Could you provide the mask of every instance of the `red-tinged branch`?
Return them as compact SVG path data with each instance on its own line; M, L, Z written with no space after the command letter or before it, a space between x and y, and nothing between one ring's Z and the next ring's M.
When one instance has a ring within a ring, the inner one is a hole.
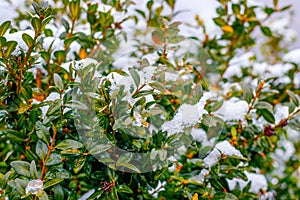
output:
M43 180L43 178L46 172L46 164L49 158L53 148L54 148L56 135L57 135L56 127L53 125L52 127L53 131L53 135L50 146L48 146L48 151L46 156L45 159L42 160L42 169L40 177L40 180Z
M249 110L248 108L247 114L249 114L252 109L253 109L254 105L260 94L262 90L265 83L264 81L260 81L260 82L256 90L256 93L253 99L252 100L251 104L249 106Z

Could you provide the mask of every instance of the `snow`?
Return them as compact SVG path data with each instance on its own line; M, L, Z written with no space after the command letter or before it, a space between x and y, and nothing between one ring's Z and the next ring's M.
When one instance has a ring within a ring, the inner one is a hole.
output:
M238 150L234 147L227 141L226 140L216 144L216 145L212 151L205 157L203 161L206 166L210 168L212 166L218 162L221 157L221 154L228 156L234 156L243 157L239 150Z
M26 52L28 51L28 47L24 41L23 42L22 35L25 33L29 35L30 35L33 39L35 34L33 30L27 30L23 31L20 31L12 33L7 33L3 36L8 40L6 41L16 41L18 44L16 48L12 53L13 56L17 56L20 55L21 51Z
M158 194L160 191L164 191L165 190L164 187L167 183L166 181L161 182L159 179L158 184L156 187L157 188L152 188L148 190L148 193L155 198L159 197L158 196Z
M209 170L205 169L202 169L200 173L198 175L194 176L193 176L187 180L191 181L194 181L200 184L204 182L205 177L209 174Z
M214 147L223 153L222 154L229 156L235 156L242 157L242 155L239 150L238 150L234 147L227 141L226 140L219 143Z
M295 49L288 52L288 53L284 55L282 59L284 60L282 61L289 62L299 64L300 64L300 49Z
M207 139L207 133L202 129L199 128L195 129L197 128L192 128L191 134L194 140L196 140L198 142L202 143L206 141Z
M283 119L287 118L289 114L289 108L288 106L284 106L280 104L277 104L275 107L274 112L275 110L275 122L276 124L280 122Z
M238 55L231 60L229 64L229 66L225 72L223 76L224 78L228 79L235 76L237 77L241 77L242 76L242 72L241 67L243 68L248 67L252 65L252 61L251 60L255 55L254 53L250 51L240 55Z
M204 158L204 160L203 161L206 166L210 168L211 167L218 162L221 156L221 154L219 150L215 148Z
M26 194L35 194L33 195L39 194L37 193L43 189L43 181L38 179L37 180L33 180L29 181L26 187Z
M247 114L248 108L248 104L247 102L243 100L239 100L238 98L232 98L224 102L220 109L217 110L214 114L220 117L225 121L240 120L242 120L245 116Z
M89 198L95 191L95 189L92 189L90 190L81 196L78 200L85 200Z
M294 83L296 88L300 88L300 72L296 73L294 75ZM300 58L299 56L299 60L300 62Z
M167 131L168 135L169 136L178 133L184 132L184 128L191 127L197 124L202 118L203 114L207 114L207 112L204 108L206 101L207 100L216 95L213 93L207 92L205 93L204 93L199 102L193 105L188 104L184 104L180 106L175 115L173 119L164 123L162 126L162 131Z
M234 190L234 189L236 186L236 184L239 184L240 190L243 190L249 182L251 182L251 186L249 190L249 192L255 193L259 193L261 189L262 190L267 190L267 181L264 175L255 173L250 173L246 171L245 174L247 176L248 180L249 181L245 181L241 179L236 178L232 179L233 180L227 179L227 180L230 190Z

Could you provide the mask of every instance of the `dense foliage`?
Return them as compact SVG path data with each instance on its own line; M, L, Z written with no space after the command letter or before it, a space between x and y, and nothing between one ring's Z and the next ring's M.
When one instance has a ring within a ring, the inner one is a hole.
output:
M295 34L289 27L289 18L279 14L290 13L290 6L282 7L274 0L272 5L255 4L252 0L218 0L213 32L198 14L188 23L179 22L181 11L175 10L176 0L149 0L144 7L138 7L131 0L62 0L44 1L36 0L31 5L26 1L26 13L21 6L17 7L19 15L15 20L2 23L0 29L0 199L211 199L296 199L299 192L299 148L300 120L299 116L300 72L300 50L289 51L287 46L295 41Z

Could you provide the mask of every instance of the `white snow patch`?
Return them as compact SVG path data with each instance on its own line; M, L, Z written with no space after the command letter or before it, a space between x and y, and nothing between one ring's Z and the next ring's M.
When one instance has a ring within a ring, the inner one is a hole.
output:
M27 30L23 31L20 31L12 33L7 33L3 36L8 40L6 41L16 41L18 44L16 48L12 53L12 55L16 56L20 55L21 51L26 52L28 51L28 47L22 38L22 35L25 33L29 35L30 35L33 39L35 34L33 30Z
M225 140L226 141L219 142L221 143L216 144L215 148L205 157L203 161L206 165L206 166L210 167L217 163L221 156L221 154L228 156L234 156L243 157L239 150L238 150L229 143L229 142Z
M214 96L215 96L215 94L210 92L205 92L207 93L204 93L199 102L193 105L188 104L184 104L180 106L176 113L174 117L171 121L165 122L162 126L162 131L167 131L169 136L174 134L183 132L186 127L191 127L198 123L202 118L203 114L207 114L207 112L204 108L205 104L206 104L206 100Z
M284 106L280 104L277 104L275 107L275 119L276 123L275 121L276 124L280 122L283 119L287 118L289 114L289 108L288 106Z
M249 190L249 192L255 193L259 193L261 189L262 190L267 190L267 181L264 175L260 174L252 173L250 173L246 171L245 173L246 177L247 175L248 181L245 181L241 179L236 178L232 179L233 180L227 179L227 180L230 190L234 190L235 187L238 182L239 185L241 190L243 190L249 182L251 182L251 186Z
M283 61L288 62L299 64L300 64L300 49L295 49L288 52L288 53L283 56Z
M190 181L194 181L201 184L202 183L204 182L205 177L209 174L209 170L205 169L202 169L200 173L199 174L188 179Z
M158 194L160 191L164 191L165 190L164 187L167 183L166 181L161 182L159 179L158 184L156 187L157 188L152 188L148 190L148 193L155 198L159 197L158 196Z
M238 120L242 120L247 113L248 109L248 104L246 101L237 99L238 98L231 98L231 99L224 102L220 109L217 110L214 114L219 116L219 117L223 118L224 121Z

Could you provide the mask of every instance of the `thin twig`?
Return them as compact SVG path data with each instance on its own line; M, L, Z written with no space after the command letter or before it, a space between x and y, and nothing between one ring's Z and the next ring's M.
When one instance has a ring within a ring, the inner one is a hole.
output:
M53 135L50 146L48 146L48 149L47 154L45 158L45 159L42 160L42 169L40 177L40 180L43 180L43 176L45 175L46 169L46 164L49 158L53 148L54 148L55 140L57 133L56 128L53 124L52 127L53 131Z
M256 93L253 99L252 100L251 104L249 105L249 109L248 109L247 113L248 115L253 108L255 103L255 102L259 96L261 92L261 90L262 90L265 83L264 81L260 81L260 82L256 90Z

